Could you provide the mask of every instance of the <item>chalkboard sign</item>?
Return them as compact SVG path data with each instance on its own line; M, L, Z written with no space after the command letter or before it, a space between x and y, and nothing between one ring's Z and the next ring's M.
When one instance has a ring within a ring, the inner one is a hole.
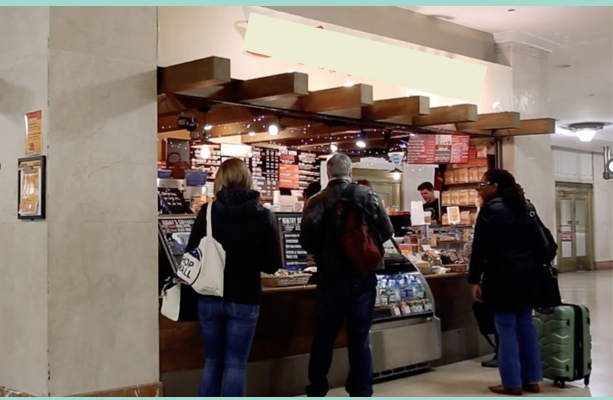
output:
M174 188L158 188L158 210L160 214L168 215L187 214L194 214L185 199L182 192L178 189Z
M194 222L195 222L195 216L175 217L166 217L162 216L158 218L158 228L160 240L166 255L172 267L175 271L179 264L187 246Z
M300 231L300 227L302 216L300 213L276 213L279 229L284 262L285 267L289 269L304 269L307 265L307 252L303 250L299 242Z

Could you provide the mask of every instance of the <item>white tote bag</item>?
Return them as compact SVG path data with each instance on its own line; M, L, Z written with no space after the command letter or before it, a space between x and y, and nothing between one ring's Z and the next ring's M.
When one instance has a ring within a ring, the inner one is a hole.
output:
M161 314L170 320L176 322L179 320L181 299L181 288L180 283L174 283L172 282L167 284L163 287L161 295L162 301Z
M187 284L191 286L199 294L209 296L223 297L224 287L224 274L226 253L222 246L213 238L212 221L212 211L213 205L211 202L207 207L206 222L207 220L207 234L201 241L199 247L195 250L184 255L180 266L177 272L177 276Z

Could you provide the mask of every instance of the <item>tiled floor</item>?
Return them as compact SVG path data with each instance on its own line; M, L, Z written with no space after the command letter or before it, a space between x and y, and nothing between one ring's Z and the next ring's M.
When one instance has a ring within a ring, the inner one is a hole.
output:
M592 345L593 371L590 388L584 388L582 382L571 383L563 390L552 386L550 382L544 383L542 396L551 397L594 397L613 396L613 271L599 271L597 272L565 274L561 277L561 286L564 302L576 304L586 304L590 309L592 325ZM434 371L407 378L382 383L375 385L375 396L380 397L415 396L450 396L479 397L492 395L486 388L500 382L497 370L485 369L481 367L479 361L475 360L442 367ZM341 388L330 392L330 396L347 396Z

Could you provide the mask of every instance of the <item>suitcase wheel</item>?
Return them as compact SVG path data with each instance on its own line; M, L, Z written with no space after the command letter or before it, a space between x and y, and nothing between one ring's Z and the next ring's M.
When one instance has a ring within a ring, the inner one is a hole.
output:
M554 385L561 389L564 389L565 387L565 383L566 383L563 379L557 378L554 381Z
M584 379L584 384L585 386L589 386L590 380L590 375L587 375Z

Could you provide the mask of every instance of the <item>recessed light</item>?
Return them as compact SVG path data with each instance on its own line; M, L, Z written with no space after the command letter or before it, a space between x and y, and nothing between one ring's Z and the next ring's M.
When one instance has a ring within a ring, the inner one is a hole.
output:
M507 10L509 12L514 12L517 10L512 8Z
M366 148L366 143L362 140L360 140L356 142L357 147L362 148Z
M569 64L561 64L557 66L560 68L570 68L573 66Z
M250 136L255 136L256 134L256 133L252 131L247 134Z
M356 84L355 83L351 81L348 81L344 83L344 87L352 87Z
M595 97L595 95L593 94L589 94L588 97Z
M207 125L203 128L206 130L207 130L207 131L212 129L214 127L211 125Z

